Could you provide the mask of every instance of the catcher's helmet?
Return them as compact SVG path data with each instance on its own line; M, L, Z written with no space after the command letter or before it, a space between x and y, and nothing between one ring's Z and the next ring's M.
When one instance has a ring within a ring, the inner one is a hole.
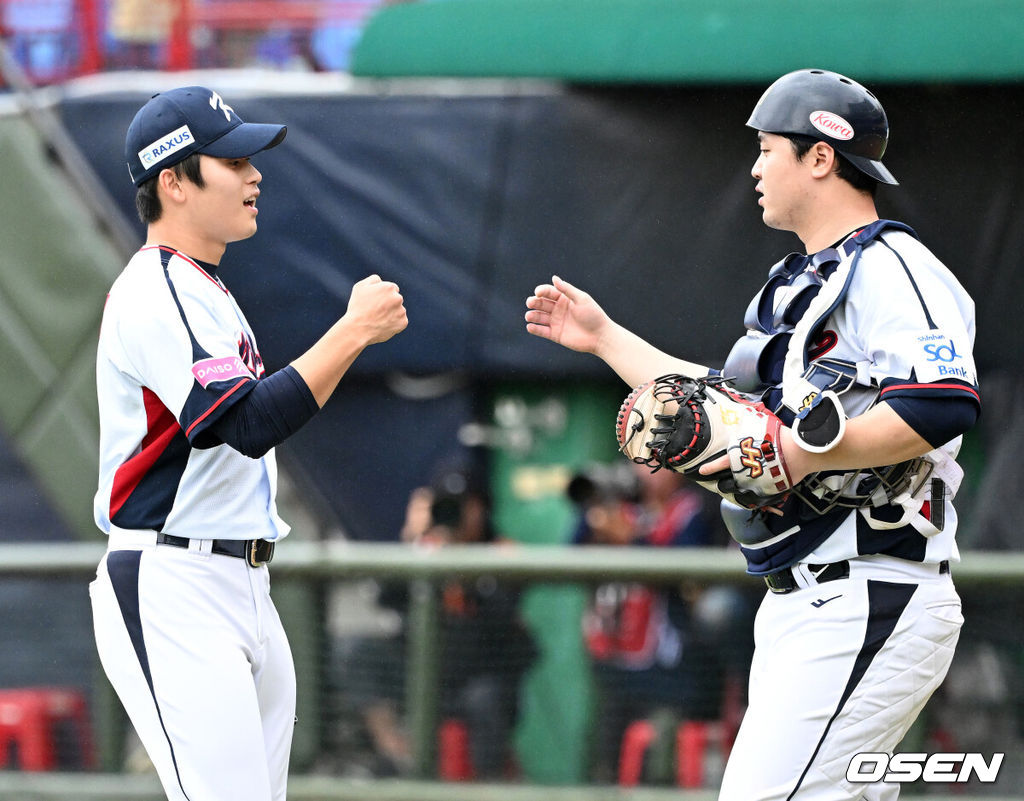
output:
M803 136L826 142L862 172L879 182L895 185L899 182L880 161L886 148L889 127L887 117L877 98L867 89L849 78L836 73L818 69L805 69L789 73L776 80L762 95L746 124L751 128L768 133Z

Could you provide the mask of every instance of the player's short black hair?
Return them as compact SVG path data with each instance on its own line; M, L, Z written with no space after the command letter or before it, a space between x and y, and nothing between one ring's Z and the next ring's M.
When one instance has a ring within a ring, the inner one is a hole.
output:
M875 197L878 185L877 181L861 171L840 153L835 150L836 160L836 172L838 176L852 185L855 189L868 192L871 196ZM795 153L798 160L802 158L819 140L804 136L792 135L787 137L792 144Z
M158 221L163 213L157 190L158 175L142 183L137 190L135 202L137 212L140 219L145 225ZM170 167L179 178L185 177L201 189L206 185L201 173L199 153L193 153L178 163Z

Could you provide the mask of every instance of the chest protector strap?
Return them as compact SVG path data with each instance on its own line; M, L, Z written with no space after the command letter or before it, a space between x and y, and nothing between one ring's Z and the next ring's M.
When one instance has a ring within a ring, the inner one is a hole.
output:
M810 257L792 253L772 268L767 282L748 307L744 322L748 332L734 346L726 361L724 372L740 391L751 393L762 392L774 386L781 387L781 404L794 418L792 428L796 442L807 450L821 452L828 450L840 440L844 431L846 416L837 392L850 388L848 380L842 389L823 384L820 376L812 376L811 352L829 317L842 303L848 293L863 249L887 229L902 230L916 236L906 224L880 219L851 236L837 248L823 250ZM857 384L871 385L867 364L849 366L856 371Z

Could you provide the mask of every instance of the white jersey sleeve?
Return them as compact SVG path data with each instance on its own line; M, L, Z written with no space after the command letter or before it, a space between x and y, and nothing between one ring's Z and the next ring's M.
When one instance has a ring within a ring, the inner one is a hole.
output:
M947 391L953 394L967 393L978 384L973 354L974 334L974 303L950 271L918 240L904 232L886 232L865 252L843 308L847 331L856 349L865 355L873 376L885 394L899 388L904 394L913 390Z

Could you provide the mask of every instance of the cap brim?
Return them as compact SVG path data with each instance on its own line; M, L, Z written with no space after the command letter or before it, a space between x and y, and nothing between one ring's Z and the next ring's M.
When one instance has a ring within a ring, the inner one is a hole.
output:
M898 185L899 183L892 174L881 162L864 157L842 152L843 157L847 159L862 172L874 179L882 183L890 185Z
M199 148L198 152L218 158L245 158L278 145L284 140L288 128L283 125L254 123L242 123L204 147Z

